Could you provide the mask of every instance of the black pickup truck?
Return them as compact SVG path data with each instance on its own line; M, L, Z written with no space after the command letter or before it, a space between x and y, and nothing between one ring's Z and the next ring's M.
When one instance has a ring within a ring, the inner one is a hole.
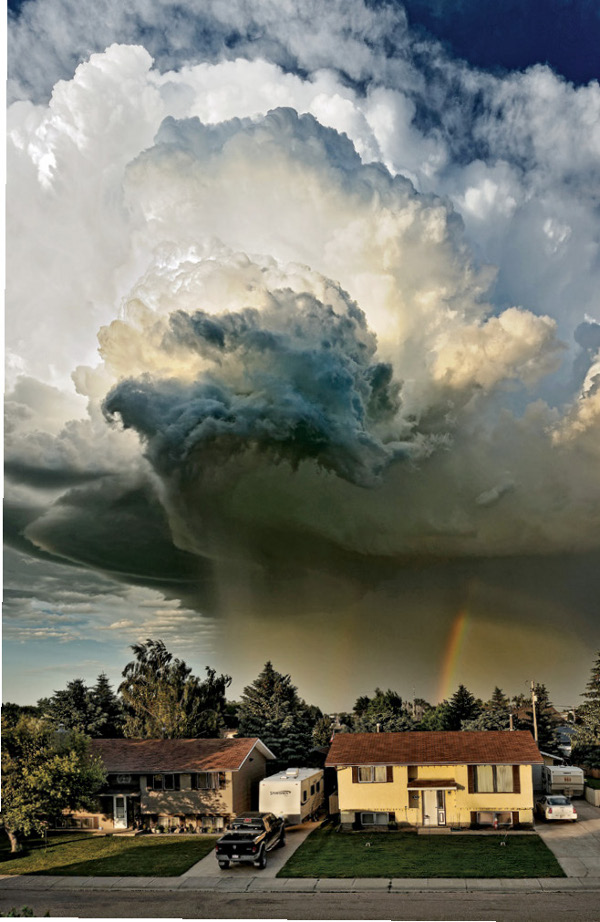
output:
M272 848L285 846L285 827L284 820L271 813L250 812L238 815L228 827L228 831L218 839L215 848L217 860L220 868L225 869L229 868L231 862L253 862L256 867L263 869L267 866L267 854Z

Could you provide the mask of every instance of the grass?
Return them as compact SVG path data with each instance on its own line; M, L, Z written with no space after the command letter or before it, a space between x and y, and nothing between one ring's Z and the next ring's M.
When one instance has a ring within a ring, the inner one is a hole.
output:
M555 857L539 837L530 835L512 835L507 837L505 846L501 846L504 837L463 835L433 836L399 833L336 832L332 826L325 826L314 831L295 852L277 876L284 877L346 878L355 877L442 878L504 878L559 877L565 876Z
M216 837L177 837L166 836L112 837L66 833L49 836L47 849L41 839L32 839L26 843L24 852L17 856L11 855L8 839L0 838L0 874L42 874L68 876L179 876L213 849Z

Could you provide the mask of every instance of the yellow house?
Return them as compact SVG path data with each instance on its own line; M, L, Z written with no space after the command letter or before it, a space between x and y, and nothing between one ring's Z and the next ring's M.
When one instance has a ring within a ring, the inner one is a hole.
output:
M339 807L342 824L360 827L387 826L391 821L403 826L475 827L480 826L528 826L532 824L534 804L532 766L542 763L542 757L529 731L441 731L425 732L408 731L395 733L348 733L335 735L325 765L337 769Z
M98 739L91 742L92 755L100 757L107 773L107 783L99 793L97 810L74 813L63 819L71 827L109 832L138 828L196 831L213 831L222 829L232 817L256 807L258 798L258 782L265 777L267 761L275 759L274 754L257 738L233 739Z

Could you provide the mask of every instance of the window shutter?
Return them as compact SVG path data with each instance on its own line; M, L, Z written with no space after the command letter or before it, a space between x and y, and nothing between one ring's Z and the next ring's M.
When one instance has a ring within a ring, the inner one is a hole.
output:
M226 785L226 773L224 772L219 772L217 776L217 788L224 788Z
M179 791L180 791L180 774L175 774L174 777L174 790Z
M468 765L468 793L475 793L475 767L472 765Z
M354 783L358 783L358 766L352 766L352 782Z
M190 777L191 789L192 790L196 791L198 788L197 779L197 775L196 773L192 773Z
M513 765L513 793L521 793L520 782L520 765Z
M387 776L386 780L388 783L393 782L393 766L389 765L387 767L386 765Z

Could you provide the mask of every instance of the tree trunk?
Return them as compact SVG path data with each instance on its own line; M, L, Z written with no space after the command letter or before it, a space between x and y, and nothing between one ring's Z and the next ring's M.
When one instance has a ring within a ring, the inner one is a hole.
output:
M11 846L11 853L17 853L22 851L23 849L22 843L19 840L16 833L10 830L5 828L5 830L8 836Z

